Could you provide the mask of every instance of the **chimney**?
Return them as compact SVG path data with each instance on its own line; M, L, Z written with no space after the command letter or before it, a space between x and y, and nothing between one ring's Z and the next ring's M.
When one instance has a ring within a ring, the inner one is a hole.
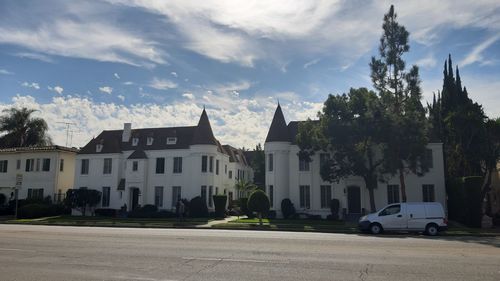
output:
M129 142L131 135L131 130L132 124L130 123L124 123L124 127L122 135L122 142Z

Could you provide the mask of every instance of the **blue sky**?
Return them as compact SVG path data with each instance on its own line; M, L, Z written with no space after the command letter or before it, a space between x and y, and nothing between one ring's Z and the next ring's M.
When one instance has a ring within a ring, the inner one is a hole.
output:
M28 106L40 110L36 114L46 119L50 126L49 132L57 144L66 145L65 121L73 123L71 145L80 146L104 129L120 129L124 122L132 122L134 127L195 125L204 105L207 109L216 135L224 143L248 147L264 141L278 98L289 121L314 117L329 93L344 93L351 87L371 87L368 62L377 52L383 15L393 2L400 21L410 32L410 52L406 56L407 63L420 65L424 103L441 87L443 63L449 52L460 67L462 79L472 98L481 103L489 117L500 117L500 1L174 1L4 1L0 1L0 109L15 106Z

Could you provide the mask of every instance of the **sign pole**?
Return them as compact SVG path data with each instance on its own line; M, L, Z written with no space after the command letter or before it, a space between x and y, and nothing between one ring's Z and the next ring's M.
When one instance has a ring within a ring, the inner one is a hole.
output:
M15 219L19 218L18 217L18 194L19 190L22 186L23 179L23 175L22 174L18 174L16 175L16 179L15 194Z

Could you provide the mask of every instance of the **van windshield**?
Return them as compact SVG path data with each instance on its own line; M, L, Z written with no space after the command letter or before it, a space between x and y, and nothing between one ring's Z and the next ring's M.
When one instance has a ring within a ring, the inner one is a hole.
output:
M389 215L398 214L400 212L401 208L402 207L398 204L396 205L392 205L386 208L379 213L379 216L385 216Z

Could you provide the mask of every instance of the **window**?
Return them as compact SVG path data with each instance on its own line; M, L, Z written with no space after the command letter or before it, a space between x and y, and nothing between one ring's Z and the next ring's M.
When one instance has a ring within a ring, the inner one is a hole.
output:
M102 207L109 207L110 203L110 187L102 187Z
M273 171L273 154L268 154L268 171Z
M26 164L25 171L28 172L33 171L34 169L34 165L35 159L26 159Z
M206 205L207 199L207 186L201 186L201 190L200 195L203 201Z
M209 161L209 172L213 173L213 163L214 157L212 156L210 156Z
M153 137L148 137L147 140L147 145L149 146L153 144Z
M165 158L156 158L156 174L164 174L165 168Z
M230 169L229 174L229 179L232 179L232 172Z
M432 184L424 184L423 186L422 184L423 198L423 202L435 202L435 198L434 185Z
M62 172L64 171L64 159L60 159L60 162L59 171Z
M319 188L321 188L321 208L325 209L330 207L332 196L332 189L330 185L323 185Z
M138 161L133 161L132 164L132 171L138 171Z
M177 140L177 138L175 137L168 137L167 140L167 145L175 145Z
M427 164L428 168L433 168L433 153L432 149L426 149L425 158L425 160Z
M173 173L182 173L182 157L174 157L173 161L174 161L173 169Z
M135 136L132 140L132 146L137 146L139 141L140 140L136 137Z
M304 208L309 209L310 207L310 186L306 185L301 185L300 188L300 208Z
M399 203L400 202L399 197L399 185L388 185L387 187L388 197L387 195L388 200L388 204L397 203Z
M395 205L393 205L389 206L383 210L379 213L379 216L384 216L397 214L399 213L401 208L399 203Z
M176 206L177 201L181 199L181 186L173 186L172 189L172 207L175 208Z
M0 160L0 173L7 173L8 160Z
M162 186L155 186L155 206L158 208L163 207L163 197L164 187Z
M227 165L225 165L225 174L227 174Z
M40 171L40 160L38 157L36 160L36 171Z
M207 172L207 161L208 157L206 156L202 156L202 164L201 171L203 172Z
M299 171L309 171L310 169L309 161L303 157L299 157Z
M217 187L215 187L215 195L218 195L219 191L219 188Z
M220 174L219 173L219 160L216 160L216 175Z
M326 153L321 153L320 156L320 168L321 170L323 166L328 162L330 158L330 154Z
M21 161L19 158L16 162L16 169L19 170L21 169Z
M270 208L273 208L274 206L274 189L273 185L269 185L268 193L269 197L270 204Z
M28 194L27 198L30 199L43 199L44 193L44 189L42 188L29 188L28 190Z
M208 195L208 206L211 207L213 206L213 186L209 186Z
M43 158L42 167L42 171L50 171L50 158L45 158L44 160Z
M104 158L103 173L104 174L111 174L112 170L112 159L110 158Z
M96 152L98 152L98 153L102 151L103 147L103 144L97 144L96 147Z
M88 175L89 173L89 159L81 159L81 175Z

